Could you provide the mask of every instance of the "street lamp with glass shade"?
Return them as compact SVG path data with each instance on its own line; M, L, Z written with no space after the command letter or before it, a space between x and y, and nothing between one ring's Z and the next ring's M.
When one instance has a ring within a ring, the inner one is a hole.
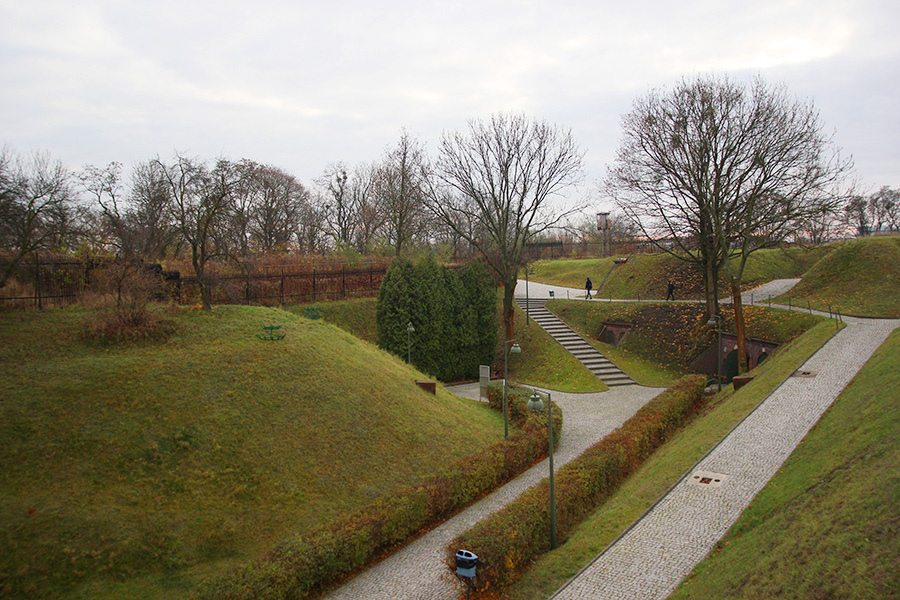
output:
M547 394L548 399L547 404L548 426L549 465L550 475L549 483L550 487L550 539L551 549L556 549L557 545L556 524L555 492L554 485L554 464L553 460L554 450L553 445L552 416L551 409L552 405L549 391ZM539 394L534 390L526 406L530 410L541 412L543 409L543 402Z
M409 321L406 329L408 337L408 361L407 359L408 364L411 364L411 336L415 331L415 329L411 322Z
M522 350L520 346L517 344L515 339L505 341L504 362L503 398L504 428L504 437L508 439L508 364L508 357L510 353L515 354L520 354Z

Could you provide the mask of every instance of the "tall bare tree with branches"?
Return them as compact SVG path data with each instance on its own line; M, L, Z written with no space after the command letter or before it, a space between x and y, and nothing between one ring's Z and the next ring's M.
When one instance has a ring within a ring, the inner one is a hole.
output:
M204 310L211 310L211 294L206 270L211 259L229 256L222 235L231 198L238 181L238 171L231 162L220 158L211 170L201 161L177 154L172 164L166 166L160 159L156 159L172 200L175 223L186 244L190 247L192 264L200 289L201 303Z
M381 210L383 230L396 255L400 257L421 232L425 223L426 203L428 192L431 187L429 162L423 145L404 129L396 146L388 150L385 157L375 168L373 188L379 206Z
M446 187L433 191L429 200L429 208L443 224L476 248L484 257L504 286L503 316L506 340L514 337L513 305L519 267L523 265L525 245L530 239L558 223L567 215L578 210L562 211L550 206L550 199L581 181L583 153L576 144L571 132L543 121L532 120L522 115L496 114L488 121L470 120L468 132L445 133L441 141L436 175Z
M53 161L47 153L36 153L29 159L23 159L4 148L0 152L0 249L10 252L10 258L0 276L0 288L4 287L22 259L36 251L43 249L62 249L72 223L75 201L71 174L57 161Z
M671 92L653 91L637 100L623 122L624 138L608 177L606 191L661 249L704 266L708 314L718 314L718 279L721 269L726 273L733 298L741 369L746 370L746 351L740 286L747 259L754 250L773 246L801 231L815 215L834 210L843 195L840 188L853 165L839 154L813 105L792 99L784 86L770 86L758 77L749 88L727 78L705 77L680 82Z

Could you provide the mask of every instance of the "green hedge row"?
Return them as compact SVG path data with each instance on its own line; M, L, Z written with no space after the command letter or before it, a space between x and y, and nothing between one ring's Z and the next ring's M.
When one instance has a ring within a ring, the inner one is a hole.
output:
M602 502L625 477L632 472L683 423L699 409L703 402L704 376L692 375L684 378L643 407L619 428L559 470L555 477L555 492L557 512L557 535L559 544L566 539L574 527ZM460 549L470 550L480 557L475 584L481 590L509 585L536 557L550 549L549 482L546 480L523 494L514 502L455 539L448 547L448 567L455 572L454 555Z
M507 439L496 443L484 450L456 461L443 473L422 485L387 496L371 505L307 535L284 541L262 558L239 567L221 579L205 583L193 597L199 600L280 600L306 597L319 591L423 530L436 525L449 516L517 475L547 455L546 414L540 415L524 409L529 393L512 387L509 396L510 421L517 426ZM499 387L492 387L489 392L492 406L502 408L502 393ZM561 428L561 413L554 411L555 431Z

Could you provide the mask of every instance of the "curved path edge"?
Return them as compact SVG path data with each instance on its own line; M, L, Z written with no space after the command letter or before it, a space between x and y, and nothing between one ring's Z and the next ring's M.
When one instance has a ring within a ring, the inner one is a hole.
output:
M464 585L446 568L446 546L456 537L484 518L501 509L526 490L549 476L548 461L544 460L493 492L331 592L324 598L331 600L444 600L455 598L465 591ZM554 453L556 469L575 458L623 423L663 389L631 385L599 393L575 394L550 391L552 398L563 410L563 433ZM478 399L478 384L446 388L460 396Z

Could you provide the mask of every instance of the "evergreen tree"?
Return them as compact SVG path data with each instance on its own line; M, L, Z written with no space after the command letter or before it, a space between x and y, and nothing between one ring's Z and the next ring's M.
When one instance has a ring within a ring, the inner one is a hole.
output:
M405 358L408 350L407 325L411 322L416 331L410 336L412 362L419 370L445 381L476 377L479 365L492 363L498 337L496 314L496 295L494 282L480 266L468 266L458 272L439 265L431 256L415 265L404 259L395 260L383 280L376 307L377 340L380 347Z

